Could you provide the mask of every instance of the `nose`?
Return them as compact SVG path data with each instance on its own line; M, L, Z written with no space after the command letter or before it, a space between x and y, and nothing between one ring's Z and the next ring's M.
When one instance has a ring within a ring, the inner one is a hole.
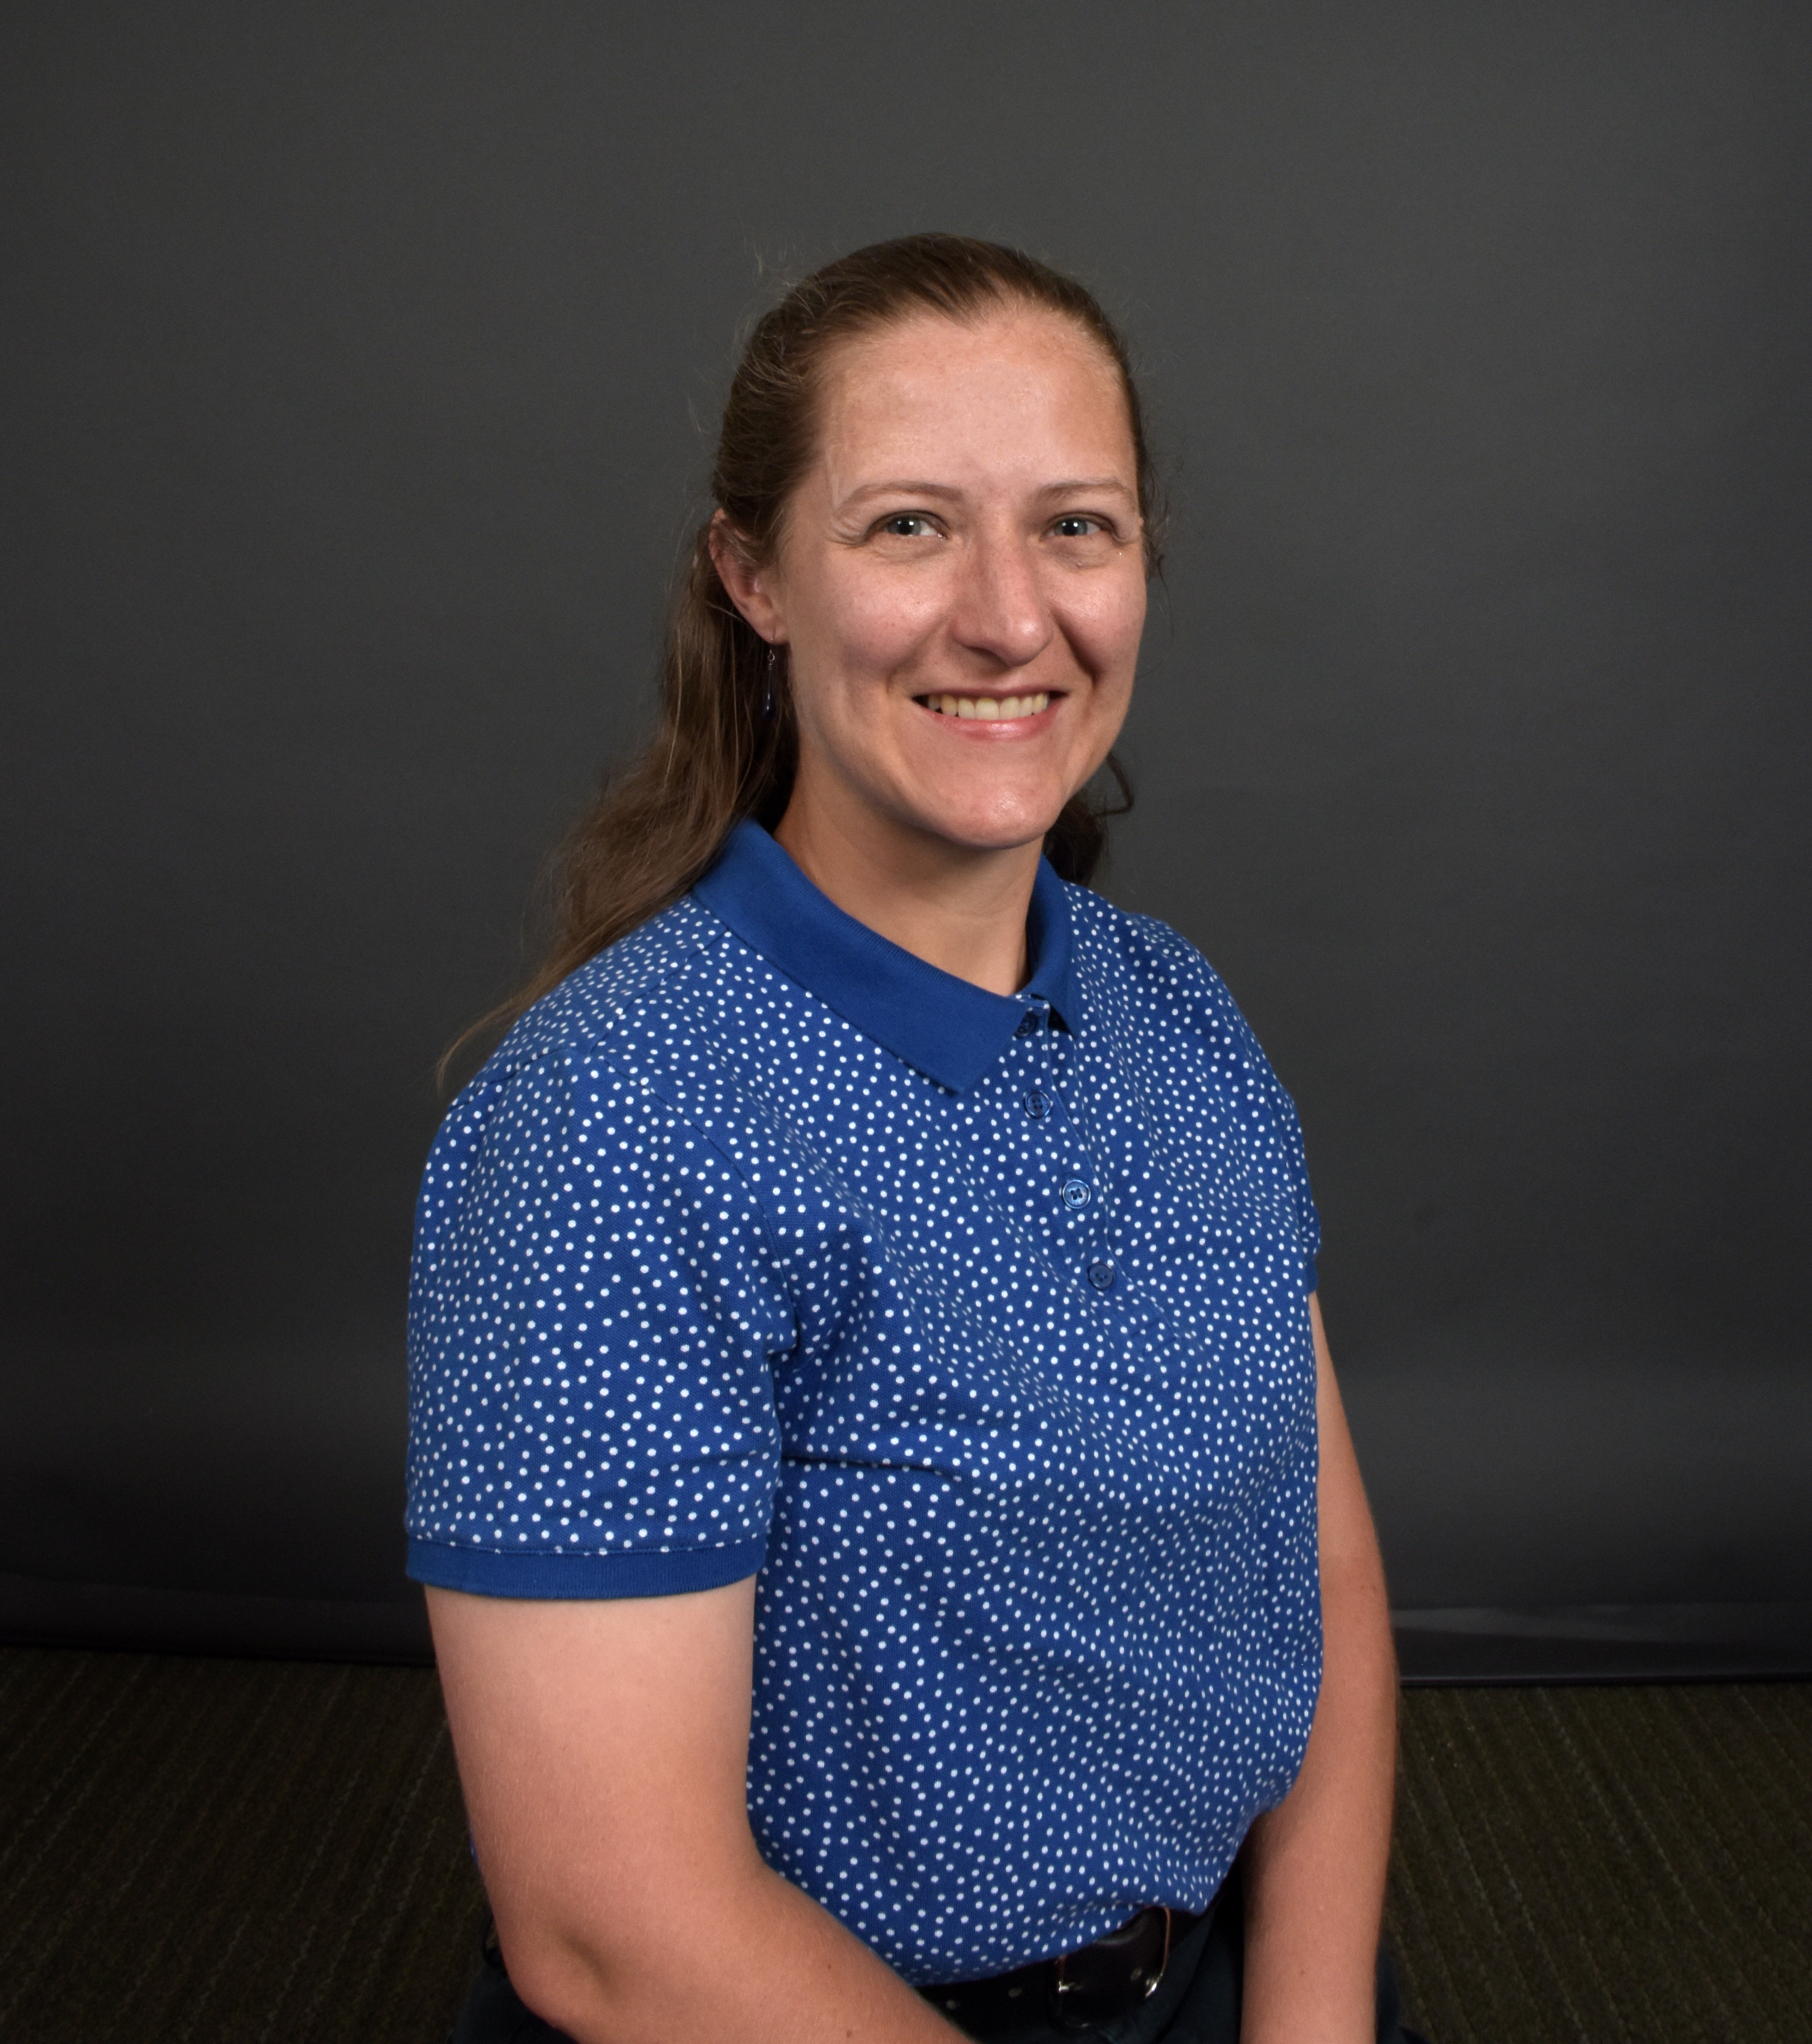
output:
M1032 662L1050 642L1056 627L1032 555L1031 540L1017 532L997 530L975 534L969 548L950 622L958 641L1005 668L1019 668Z

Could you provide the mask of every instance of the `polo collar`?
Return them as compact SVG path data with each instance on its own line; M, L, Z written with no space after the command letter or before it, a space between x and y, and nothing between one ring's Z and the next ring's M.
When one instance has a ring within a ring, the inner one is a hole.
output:
M1027 926L1031 978L1017 997L997 996L919 959L850 916L822 893L767 831L746 818L733 830L717 863L696 885L692 893L743 940L785 975L876 1042L945 1087L959 1093L971 1088L1002 1055L1034 1002L1046 1003L1069 1025L1077 1015L1069 909L1063 885L1046 861L1039 861Z

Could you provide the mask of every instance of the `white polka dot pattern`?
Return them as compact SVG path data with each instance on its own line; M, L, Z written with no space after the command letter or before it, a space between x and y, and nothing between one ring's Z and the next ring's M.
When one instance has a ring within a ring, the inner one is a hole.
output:
M648 1594L735 1580L760 1567L750 1813L764 1856L915 1982L987 1975L1090 1940L1150 1903L1200 1909L1217 1888L1253 1816L1282 1797L1299 1765L1319 1683L1313 1358L1306 1305L1317 1240L1294 1111L1218 978L1183 939L1069 888L1073 1014L1027 998L1025 1022L973 1085L956 1090L885 1049L689 897L575 973L520 1022L447 1116L421 1192L412 1316L411 1568L420 1579L506 1596Z

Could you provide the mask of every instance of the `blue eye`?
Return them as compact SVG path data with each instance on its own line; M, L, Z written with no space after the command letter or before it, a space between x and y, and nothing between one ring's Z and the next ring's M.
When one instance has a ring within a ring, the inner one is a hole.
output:
M1067 538L1085 538L1091 536L1100 528L1097 521L1081 513L1061 517L1056 521L1054 529L1058 536Z
M935 531L931 521L923 514L902 513L895 515L883 521L881 530L891 536L913 538L924 536Z

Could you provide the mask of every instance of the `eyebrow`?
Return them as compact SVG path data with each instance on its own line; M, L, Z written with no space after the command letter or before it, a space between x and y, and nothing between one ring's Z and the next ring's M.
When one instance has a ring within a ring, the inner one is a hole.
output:
M966 494L956 487L921 479L901 478L885 480L858 486L841 501L846 504L877 495L895 494L954 501ZM1115 476L1065 479L1040 486L1034 494L1042 499L1108 491L1132 499L1137 496L1131 486Z
M1104 492L1116 493L1131 498L1136 494L1131 486L1118 477L1111 476L1068 479L1043 486L1037 494L1042 496L1058 496Z

